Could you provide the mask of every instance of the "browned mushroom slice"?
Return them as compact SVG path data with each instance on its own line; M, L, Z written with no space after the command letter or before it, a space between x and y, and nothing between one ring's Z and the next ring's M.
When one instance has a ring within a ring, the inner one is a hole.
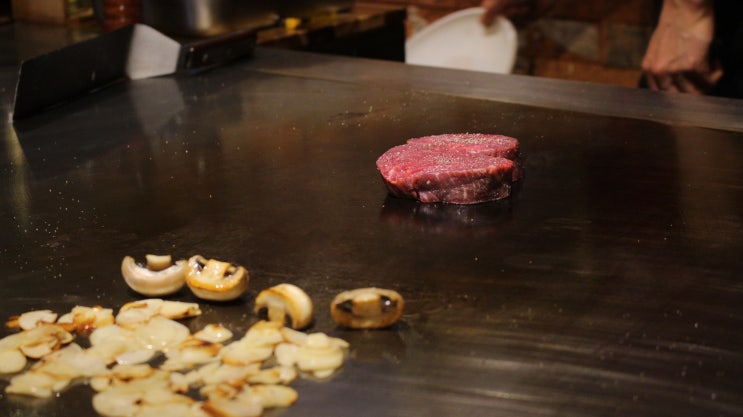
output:
M188 260L188 269L186 275L186 283L196 296L203 299L215 301L226 301L236 299L247 289L249 280L249 275L247 271L244 267L212 259L208 260L199 255L195 255Z
M161 296L171 294L176 292L182 288L185 283L185 276L187 265L185 260L180 260L173 263L171 255L155 255L147 254L146 259L147 265L138 265L133 258L129 256L125 257L122 262L121 269L122 274L128 286L138 293L149 296Z
M342 326L354 329L375 329L388 327L395 323L401 318L404 308L404 300L400 294L392 290L371 287L342 292L335 297L331 304L331 314L334 320Z
M267 289L260 292L256 299L254 309L255 313L265 317L270 321L278 321L294 329L302 329L310 325L313 317L313 305L309 296L301 289L293 284L283 283Z

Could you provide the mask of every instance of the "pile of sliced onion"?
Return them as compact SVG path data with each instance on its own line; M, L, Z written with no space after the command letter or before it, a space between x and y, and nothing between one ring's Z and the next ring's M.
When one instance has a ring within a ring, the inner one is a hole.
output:
M319 333L308 334L286 327L279 321L258 321L239 338L220 324L210 324L192 334L186 326L175 320L201 315L199 305L152 298L125 304L115 317L111 309L77 306L62 317L48 310L33 311L12 318L5 324L20 331L0 340L0 373L12 374L6 393L45 398L58 394L74 381L85 380L95 392L92 401L94 409L101 415L113 417L136 416L252 417L261 415L265 409L291 406L299 396L289 384L299 376L308 375L318 378L329 377L341 367L347 354L348 345L345 341ZM89 333L90 347L86 349L75 342L76 333ZM152 367L153 359L164 356L160 366Z

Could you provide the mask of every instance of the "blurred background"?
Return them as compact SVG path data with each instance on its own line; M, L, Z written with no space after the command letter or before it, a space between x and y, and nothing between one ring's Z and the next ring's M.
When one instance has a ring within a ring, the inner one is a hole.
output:
M514 73L554 78L586 81L635 87L640 76L640 65L654 26L654 0L560 0L546 14L519 30L519 48ZM450 13L464 8L480 6L482 0L373 0L379 3L404 5L408 10L407 28L409 36L428 24Z
M546 14L519 30L519 46L514 73L552 78L576 80L627 86L636 86L640 75L640 64L652 32L654 16L652 0L561 0ZM59 25L84 25L95 19L92 0L0 0L0 18L2 22L19 21L30 21ZM406 13L405 22L405 36L409 37L436 20L455 11L480 5L481 0L370 0L358 2L368 6L403 9ZM369 47L377 49L366 56L401 60L399 48L395 51L382 50L393 46L380 42ZM326 14L327 10L317 9L317 15ZM308 3L307 0L297 0L293 3ZM301 17L306 21L313 16L306 15ZM334 13L341 13L347 10L335 9ZM122 3L131 3L138 0L127 0ZM291 43L284 39L283 44Z

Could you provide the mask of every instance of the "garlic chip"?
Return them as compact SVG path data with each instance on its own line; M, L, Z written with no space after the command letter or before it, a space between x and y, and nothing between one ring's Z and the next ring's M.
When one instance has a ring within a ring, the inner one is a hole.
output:
M26 357L20 350L14 349L4 349L0 351L0 374L14 373L19 372L24 369L27 363Z
M48 399L60 394L74 381L85 380L93 391L92 404L95 411L104 417L242 417L261 416L266 409L292 406L298 399L297 391L289 386L297 377L309 375L322 378L332 375L344 362L348 345L345 341L319 333L308 334L285 326L283 321L257 321L236 341L230 329L218 324L210 324L192 334L187 326L175 320L202 314L198 304L152 299L146 299L125 304L114 318L111 308L77 306L58 319L54 312L42 310L22 314L12 319L16 329L26 329L0 339L0 373L12 375L6 393ZM76 343L72 332L88 334L89 348L85 349Z
M225 342L229 340L233 337L233 333L228 329L220 325L216 324L208 324L202 329L194 333L194 337L201 340L213 343L221 343Z
M49 310L35 310L24 313L19 316L12 317L6 324L7 327L12 328L19 328L23 330L28 330L35 327L40 323L45 323L49 324L54 323L57 319L57 314Z

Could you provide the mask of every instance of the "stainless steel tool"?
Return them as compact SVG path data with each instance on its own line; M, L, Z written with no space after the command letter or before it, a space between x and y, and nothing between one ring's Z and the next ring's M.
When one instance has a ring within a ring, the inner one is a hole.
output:
M181 42L143 24L136 24L26 60L21 63L15 95L13 120L31 116L117 82L160 76L181 72L189 72L207 69L252 54L256 44L257 28L242 29L216 36Z

